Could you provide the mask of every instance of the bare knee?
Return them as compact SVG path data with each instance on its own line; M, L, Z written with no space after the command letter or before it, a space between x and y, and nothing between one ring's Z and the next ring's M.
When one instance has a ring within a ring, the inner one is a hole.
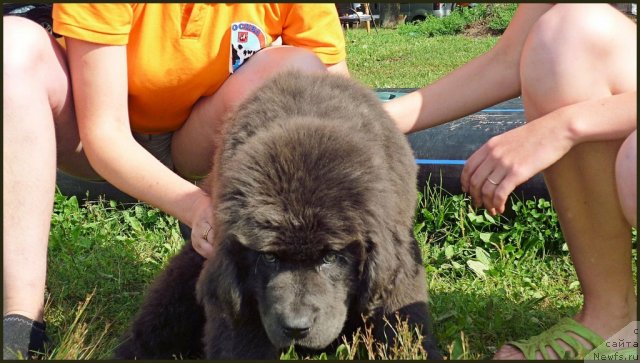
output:
M629 62L628 67L620 63L632 56L625 54L631 46L635 47L635 36L631 40L631 33L635 34L635 29L624 16L608 4L559 4L554 6L537 21L530 31L523 49L520 66L523 94L528 93L530 97L545 103L545 98L565 100L560 103L577 102L596 97L601 97L615 93L616 83L623 78L631 78L628 73L626 77L616 76L617 68L635 68L635 62Z
M16 87L27 86L34 92L41 88L46 92L54 113L62 112L61 108L70 100L70 84L65 52L61 45L40 25L30 20L16 16L3 16L3 76L5 81L14 82Z
M21 117L28 111L38 110L41 115L44 111L50 114L49 96L45 84L44 60L45 48L49 42L49 37L45 30L35 22L16 16L3 16L3 113L6 125L24 128L29 128L33 133L51 129L47 127L42 127L41 121L46 120L48 117Z
M548 11L534 24L527 37L525 46L529 51L523 55L521 62L533 63L535 61L545 62L539 67L552 66L559 62L566 62L570 60L574 64L584 60L584 56L590 57L601 56L617 45L616 40L624 29L620 24L620 20L626 18L609 4L557 4Z
M261 61L263 65L267 65L268 69L277 70L292 68L311 71L326 70L325 66L316 55L316 54L309 50L303 48L288 46L277 46L264 49L259 53L262 57Z
M263 80L280 71L293 68L304 71L326 71L326 67L315 54L311 51L301 48L289 46L277 46L273 47L265 48L250 58L250 60L239 70L238 74L241 75L246 72L251 72L253 79L258 78Z
M38 24L30 20L16 16L3 16L3 76L9 76L9 81L15 80L16 78L33 77L42 65L44 59L43 55L45 47L50 47L50 39L48 33Z
M629 224L636 228L637 224L637 139L637 130L629 135L620 148L616 159L615 172L618 195L623 212Z
M306 49L289 46L277 46L264 49L254 55L237 71L222 86L218 93L222 93L223 103L227 106L233 107L243 101L247 95L262 84L265 80L282 71L289 69L294 69L311 72L327 71L326 67L314 53Z
M44 92L54 114L57 115L70 102L70 85L64 50L50 34L38 24L30 20L16 16L3 16L3 80L5 84L4 91L12 93L26 93L34 95Z

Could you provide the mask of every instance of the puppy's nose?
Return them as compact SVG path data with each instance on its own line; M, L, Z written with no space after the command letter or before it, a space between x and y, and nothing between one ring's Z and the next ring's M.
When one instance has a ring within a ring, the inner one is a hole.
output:
M304 318L300 318L292 321L286 322L283 325L283 333L288 337L292 339L301 339L305 337L310 333L311 323L310 319Z
M288 337L292 339L301 339L305 337L309 334L310 328L308 327L283 327L284 334Z

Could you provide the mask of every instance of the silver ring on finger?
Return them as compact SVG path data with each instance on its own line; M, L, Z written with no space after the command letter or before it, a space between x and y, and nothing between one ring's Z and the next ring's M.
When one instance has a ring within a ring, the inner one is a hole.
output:
M208 235L212 228L210 225L206 232L202 234L201 238L206 241L208 241Z
M498 184L500 183L496 182L489 177L487 177L487 181L492 184L495 185L500 185Z

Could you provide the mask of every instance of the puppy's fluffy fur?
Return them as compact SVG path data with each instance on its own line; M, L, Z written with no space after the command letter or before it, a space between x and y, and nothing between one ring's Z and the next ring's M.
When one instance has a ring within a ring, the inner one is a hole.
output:
M395 321L396 315L418 327L424 336L423 345L431 358L440 358L432 332L427 303L427 290L420 252L412 234L412 219L417 198L415 162L409 145L382 108L374 93L350 79L327 74L307 74L289 71L276 76L264 84L243 104L230 122L207 184L217 207L213 231L215 254L205 262L188 244L153 284L132 326L116 354L119 358L169 358L174 357L239 358L277 358L280 351L295 343L298 350L317 351L333 347L343 333L348 337L362 324L372 324L374 334L379 340L393 339L393 332L382 320Z

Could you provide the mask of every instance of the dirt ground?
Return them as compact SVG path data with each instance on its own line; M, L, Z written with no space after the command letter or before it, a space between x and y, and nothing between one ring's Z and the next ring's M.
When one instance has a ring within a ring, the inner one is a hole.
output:
M472 37L477 37L495 35L500 35L500 32L490 29L484 21L478 21L469 25L461 34Z

